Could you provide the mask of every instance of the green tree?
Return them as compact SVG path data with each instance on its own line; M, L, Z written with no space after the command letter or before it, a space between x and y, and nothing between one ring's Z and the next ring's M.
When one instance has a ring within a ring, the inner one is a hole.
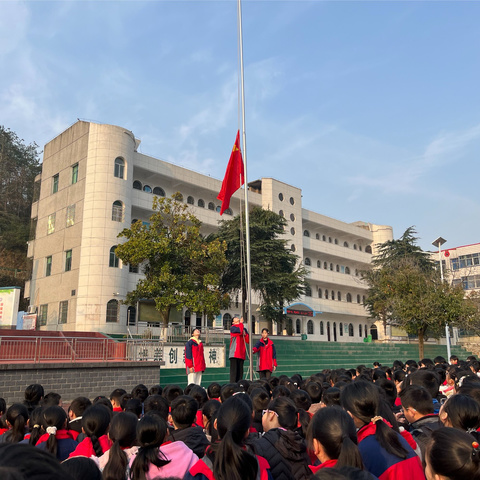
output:
M274 212L255 206L249 213L251 274L252 290L259 294L261 300L260 311L263 317L269 320L278 321L284 318L283 309L284 305L295 300L305 292L305 279L307 272L304 267L297 265L298 257L291 252L283 237L286 220ZM222 291L235 295L240 293L243 299L247 298L245 277L246 267L246 256L244 251L245 223L243 213L230 220L221 222L217 233L212 237L227 243L226 255L228 262L222 277ZM245 314L245 305L243 305L243 314Z
M0 125L0 286L19 286L23 288L25 280L30 277L31 263L26 256L27 242L29 238L31 203L33 199L35 177L41 170L36 144L27 145L12 131ZM25 307L25 301L22 293L21 308Z
M416 244L415 230L411 226L400 239L386 242L379 247L380 254L374 257L372 269L361 274L369 287L365 305L372 317L383 321L384 325L393 324L401 326L409 335L417 335L419 340L419 357L424 358L424 341L429 337L439 338L445 330L445 324L470 329L479 323L478 309L472 300L464 297L464 290L459 286L453 286L441 280L440 273L435 267L435 263L428 258L428 253L422 251Z
M139 221L120 233L118 237L125 238L126 242L117 247L116 254L123 262L141 266L146 278L140 279L134 291L128 293L125 303L133 305L140 299L153 299L165 326L169 323L170 310L188 308L193 311L202 312L211 318L229 303L229 298L219 289L221 273L226 266L225 245L220 241L207 242L200 233L201 222L190 212L188 206L175 200L177 193L170 198L154 198L153 205L154 214L150 217L150 226L145 226Z
M36 144L25 145L23 140L19 139L15 133L0 125L0 247L12 251L25 252L29 234L30 214L34 191L34 179L41 170Z

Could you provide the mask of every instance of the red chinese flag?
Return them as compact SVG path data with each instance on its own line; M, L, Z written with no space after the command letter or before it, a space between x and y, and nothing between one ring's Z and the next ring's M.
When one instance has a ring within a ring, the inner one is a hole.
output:
M237 131L236 141L233 147L226 171L221 190L217 198L222 201L220 216L229 206L231 197L244 183L244 168L240 146L239 131Z

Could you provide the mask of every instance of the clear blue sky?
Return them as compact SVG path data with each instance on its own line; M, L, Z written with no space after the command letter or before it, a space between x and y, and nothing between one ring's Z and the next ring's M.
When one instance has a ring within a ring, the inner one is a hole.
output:
M303 189L303 206L346 222L361 220L393 226L395 238L411 225L415 225L425 250L438 235L448 239L445 248L480 242L480 198L477 194L480 172L480 1L392 1L243 1L243 12L247 131L248 178L273 177ZM125 126L142 139L142 152L222 179L238 126L238 79L236 1L134 1L1 1L0 6L0 123L16 131L21 138L43 145L78 119Z

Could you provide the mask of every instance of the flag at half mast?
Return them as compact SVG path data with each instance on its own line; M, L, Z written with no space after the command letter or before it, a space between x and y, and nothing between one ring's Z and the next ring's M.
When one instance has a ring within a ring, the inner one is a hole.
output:
M225 210L229 208L230 200L233 194L245 183L244 176L244 168L240 144L239 131L237 131L237 135L227 167L225 175L222 184L221 190L217 198L223 202L221 207L220 214L221 216Z

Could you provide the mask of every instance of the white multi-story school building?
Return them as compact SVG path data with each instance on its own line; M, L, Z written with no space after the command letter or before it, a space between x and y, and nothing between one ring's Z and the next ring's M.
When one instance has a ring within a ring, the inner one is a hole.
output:
M140 311L120 303L134 287L142 274L119 261L114 252L119 232L136 220L149 221L153 196L168 196L178 191L203 223L202 230L205 234L215 231L220 220L218 195L222 181L137 152L140 142L131 131L121 127L79 121L45 145L42 172L36 179L37 195L32 206L32 238L28 247L28 256L33 259L32 279L27 283L25 295L30 299L31 311L37 313L38 327L43 330L94 331L109 333L127 333L127 329L140 331L147 326L154 328L157 321L154 310L147 305L140 306ZM366 289L360 280L359 272L370 264L374 245L393 238L392 228L365 222L346 223L302 207L302 190L269 177L249 183L249 203L281 213L288 221L286 237L291 248L309 270L307 295L288 307L288 324L270 326L279 333L307 334L310 339L330 341L360 341L369 334L373 324L362 304ZM187 325L206 325L207 320L188 310L172 314L171 322ZM242 192L238 191L231 200L231 207L221 218L228 218L239 213ZM229 310L221 312L226 326L233 314L241 310L234 302ZM266 325L253 304L254 326L257 332Z

